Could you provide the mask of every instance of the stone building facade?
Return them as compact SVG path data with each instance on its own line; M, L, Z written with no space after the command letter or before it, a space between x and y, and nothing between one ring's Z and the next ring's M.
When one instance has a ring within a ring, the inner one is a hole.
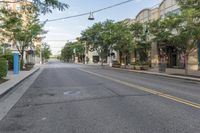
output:
M15 3L16 0L4 0L9 2L5 3L7 2L3 3L4 2L0 3L0 8L5 8L10 9L21 14L22 15L23 25L24 26L26 26L28 17L27 12L26 12L23 10L22 9L23 7L22 6L33 4L31 2L24 0L26 1L17 2ZM27 62L31 62L35 63L35 57L34 50L35 52L35 47L40 47L41 45L41 41L43 40L34 40L34 45L33 47L29 47L25 50L24 55L24 60L25 64ZM16 47L14 42L7 41L9 40L3 37L3 42L6 43L10 44L10 48L13 52L18 51ZM0 40L2 37L3 36L0 36ZM30 12L30 11L28 12L29 14ZM1 41L0 43L2 43ZM10 2L12 3L9 3Z
M185 59L184 54L180 49L169 44L162 44L152 43L151 46L151 50L150 54L151 58L151 63L152 67L157 67L162 57L163 57L162 54L165 55L165 62L167 63L167 67L172 68L182 68L182 70L185 66ZM144 9L138 13L138 14L135 19L136 21L141 23L150 22L156 20L160 18L163 18L170 13L173 13L180 14L180 9L176 0L163 0L159 6L155 8L148 9ZM200 58L200 46L196 45L198 46L194 52L190 54L188 61L188 66L190 70L198 70L200 67L200 62L199 64Z

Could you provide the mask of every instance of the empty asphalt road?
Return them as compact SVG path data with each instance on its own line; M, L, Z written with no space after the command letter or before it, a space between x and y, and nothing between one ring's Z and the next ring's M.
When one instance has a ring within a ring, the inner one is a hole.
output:
M94 66L90 66L70 64L65 64L58 62L50 62L37 73L25 81L13 90L9 95L13 95L21 89L29 87L23 95L0 122L0 133L200 133L200 82L157 76L136 73ZM10 97L11 96L7 96L3 99L1 99L0 103Z

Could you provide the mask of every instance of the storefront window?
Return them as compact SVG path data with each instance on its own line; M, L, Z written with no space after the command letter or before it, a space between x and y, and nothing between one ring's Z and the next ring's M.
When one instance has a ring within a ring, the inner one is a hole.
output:
M165 47L161 47L159 52L160 62L162 63L166 63L167 67L169 68L173 68L184 69L185 67L185 55L182 49L172 46L163 46Z

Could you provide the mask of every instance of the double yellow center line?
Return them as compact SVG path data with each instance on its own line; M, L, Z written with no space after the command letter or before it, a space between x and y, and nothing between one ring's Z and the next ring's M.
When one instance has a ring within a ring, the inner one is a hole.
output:
M153 90L149 88L144 87L132 84L127 82L112 78L113 77L110 77L99 74L85 70L81 69L78 70L80 70L87 73L100 77L116 82L127 86L131 87L135 89L141 90L145 92L147 92L151 94L152 94L168 99L184 104L195 108L200 109L200 104L180 98L167 94L154 90Z

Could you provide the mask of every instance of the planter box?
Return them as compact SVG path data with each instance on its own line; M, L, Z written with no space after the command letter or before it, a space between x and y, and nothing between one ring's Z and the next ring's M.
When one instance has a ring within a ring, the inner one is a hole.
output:
M133 67L137 70L148 70L149 68L149 66L147 65L136 65Z
M141 68L141 70L148 70L149 69L149 65L142 65Z
M141 70L141 66L137 65L134 66L135 70Z
M132 65L128 65L127 64L126 69L134 69L134 66Z
M126 66L125 65L121 65L122 70L123 69L126 69Z
M112 67L117 68L121 68L121 65L112 65Z
M25 64L26 71L27 70L31 70L34 66L34 64Z

